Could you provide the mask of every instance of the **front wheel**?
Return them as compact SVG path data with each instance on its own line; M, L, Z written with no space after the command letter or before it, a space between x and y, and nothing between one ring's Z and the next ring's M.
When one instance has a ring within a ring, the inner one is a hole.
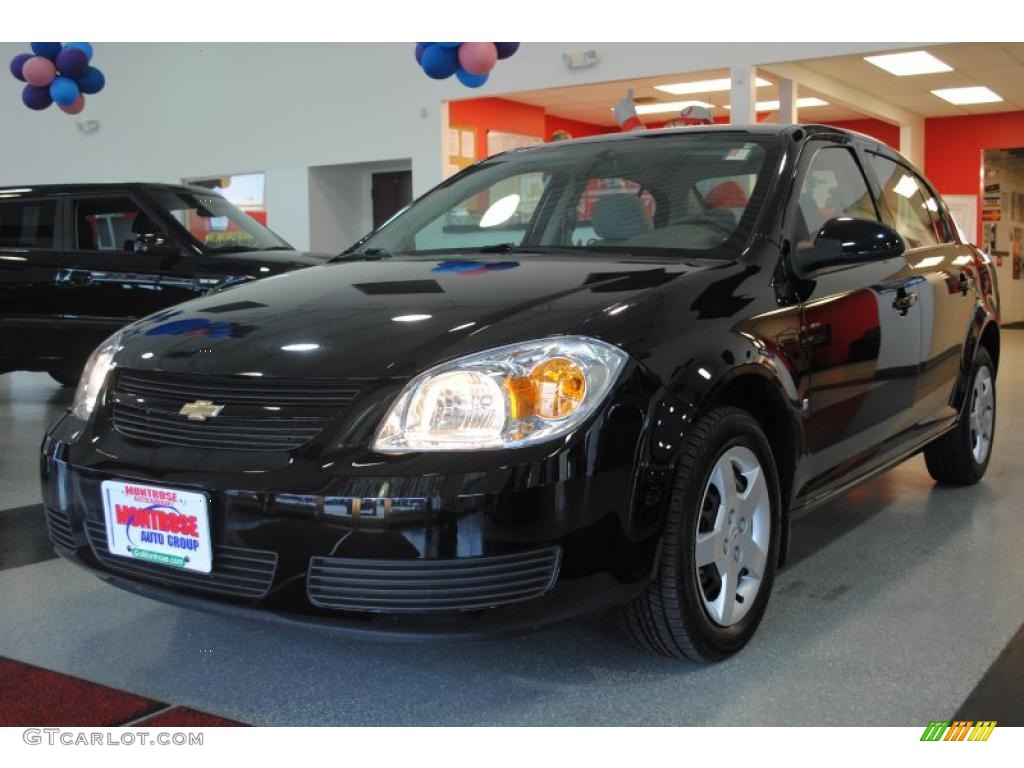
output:
M81 372L70 373L65 371L50 371L49 374L51 378L65 388L73 388L77 386Z
M994 437L996 412L995 367L987 350L980 346L976 353L963 411L955 429L927 446L924 451L926 466L933 479L942 484L959 485L969 485L977 483L985 474L990 459Z
M776 466L769 443L759 425L747 412L731 406L714 409L697 420L684 438L663 539L659 571L643 594L621 610L627 632L641 646L661 654L705 662L719 661L737 652L749 641L765 612L777 565L781 524L781 497Z

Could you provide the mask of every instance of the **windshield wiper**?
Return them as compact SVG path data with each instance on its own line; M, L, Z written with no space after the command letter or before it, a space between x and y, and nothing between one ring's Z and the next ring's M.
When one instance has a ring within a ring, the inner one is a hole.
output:
M544 253L560 249L540 246L524 246L509 242L496 244L481 246L473 250L479 253L500 253L504 254L523 253Z
M397 254L382 248L370 248L363 251L359 251L345 252L336 256L329 260L330 263L342 261L363 259L370 260L377 260L391 258Z

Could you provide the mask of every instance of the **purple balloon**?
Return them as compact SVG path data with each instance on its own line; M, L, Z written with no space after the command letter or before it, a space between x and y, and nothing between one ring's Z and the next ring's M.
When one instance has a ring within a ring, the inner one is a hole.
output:
M22 93L22 99L24 104L31 109L36 110L43 110L50 106L53 100L47 87L38 87L30 85L26 85Z
M20 81L24 82L25 79L22 73L22 68L25 62L33 57L33 54L29 53L23 53L16 56L11 60L10 67L11 74Z
M422 55L428 44L424 42L417 42L415 48L415 56L417 63L422 64ZM12 66L13 68L13 61Z
M89 58L83 50L76 48L64 48L56 57L56 64L57 68L61 74L73 78L77 78L84 74L89 66Z
M499 59L507 59L517 52L520 45L520 42L496 42L495 45L497 49Z

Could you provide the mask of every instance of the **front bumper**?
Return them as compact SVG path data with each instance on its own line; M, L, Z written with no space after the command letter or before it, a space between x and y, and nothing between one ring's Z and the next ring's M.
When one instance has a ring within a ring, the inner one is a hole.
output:
M177 461L104 432L102 441L73 416L66 416L48 432L41 451L43 496L55 550L118 587L177 605L361 637L470 638L526 629L571 617L596 613L634 598L647 585L656 563L660 529L633 520L635 443L602 456L585 440L543 460L481 472L399 475L401 464L375 468L376 474L342 474L337 466L361 466L367 462L292 458L275 471L253 472L211 462ZM177 489L206 491L210 498L210 526L215 548L213 570L209 577L113 556L107 552L100 485L106 479L130 480ZM619 425L617 439L640 439Z

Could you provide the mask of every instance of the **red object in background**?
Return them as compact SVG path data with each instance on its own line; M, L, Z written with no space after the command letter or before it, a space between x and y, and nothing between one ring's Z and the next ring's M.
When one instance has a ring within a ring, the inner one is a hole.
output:
M827 124L840 128L865 134L874 138L898 150L900 142L900 127L877 119L866 118L860 119L830 122Z
M264 226L267 226L267 212L263 210L247 210L246 213L252 218Z

